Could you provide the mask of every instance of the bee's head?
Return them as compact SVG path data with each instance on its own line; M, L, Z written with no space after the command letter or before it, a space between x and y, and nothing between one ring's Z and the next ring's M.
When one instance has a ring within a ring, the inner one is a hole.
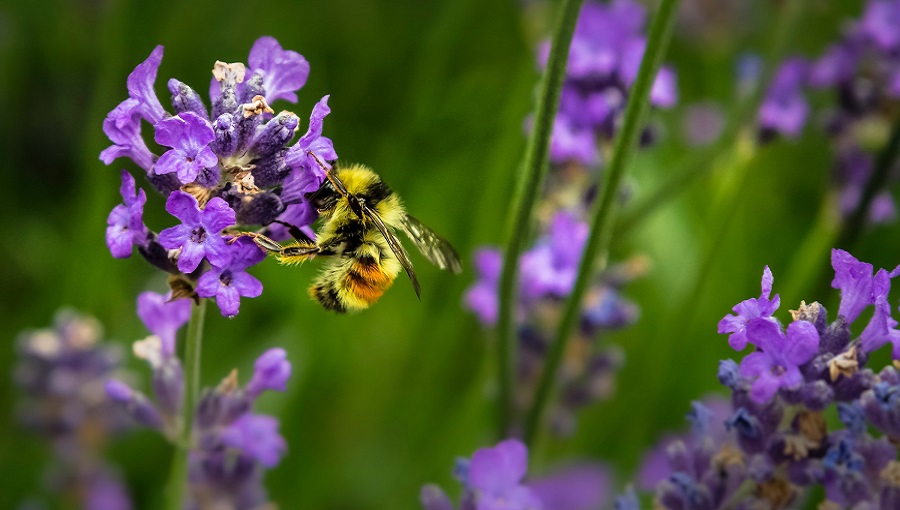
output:
M332 212L337 203L340 198L340 194L336 191L331 183L326 179L317 191L307 194L306 197L314 208L322 215L327 215Z

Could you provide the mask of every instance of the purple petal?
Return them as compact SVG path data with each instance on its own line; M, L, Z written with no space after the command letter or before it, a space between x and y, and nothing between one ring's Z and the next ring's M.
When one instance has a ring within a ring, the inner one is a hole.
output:
M769 320L760 318L753 318L747 322L746 330L749 342L761 348L767 352L781 352L785 341L784 336L780 329L779 325Z
M157 161L153 169L154 173L158 175L163 175L173 173L179 176L179 181L183 183L188 183L193 181L196 177L198 171L193 169L191 164L187 160L187 156L180 149L170 149L161 156ZM193 171L193 179L185 180L190 174Z
M201 297L207 298L215 296L218 292L221 285L220 278L224 270L213 267L212 269L202 274L198 280L196 287L197 294Z
M290 377L292 369L290 362L286 359L287 355L285 350L280 348L274 348L268 350L256 360L254 367L254 373L245 390L250 397L254 398L265 390L285 391L287 382Z
M231 269L240 271L257 264L266 258L266 252L256 245L253 241L246 237L242 237L231 243L231 257L232 261L230 265Z
M155 124L165 116L165 112L157 97L153 88L159 66L163 56L163 45L155 47L148 58L136 67L132 73L128 76L127 85L130 97L137 100L141 103L142 116L151 124Z
M677 84L674 70L668 66L663 66L659 71L654 81L650 94L651 103L655 106L662 108L671 108L677 103L678 95Z
M832 252L832 265L835 271L835 276L832 282L832 287L841 290L841 301L838 314L843 316L851 324L867 306L874 303L873 294L873 266L859 261L846 251L835 248Z
M118 105L109 113L103 123L103 130L113 145L102 151L100 155L101 161L108 165L119 157L128 157L145 170L149 171L153 164L153 155L147 147L141 135L141 125L140 102L134 99L129 98Z
M296 52L283 49L274 37L265 36L258 39L251 49L248 60L249 67L254 71L259 69L263 71L263 83L266 93L266 100L271 103L278 99L284 99L291 102L297 102L296 91L303 87L306 82L309 72L309 64L303 56Z
M491 282L495 282L499 281L499 277L502 269L502 255L499 250L491 248L481 248L476 250L474 257L474 264L479 275L480 279Z
M491 326L495 324L497 320L498 308L498 299L496 285L482 282L476 284L467 291L464 296L465 307L477 315L480 322L484 325Z
M768 265L764 266L764 272L761 283L761 293L760 298L764 298L768 299L771 295L772 289L773 289L774 277Z
M204 245L206 243L198 243L189 239L184 242L178 261L178 269L185 274L190 273L197 269L205 254Z
M771 358L763 352L757 351L746 356L741 360L740 367L740 376L747 378L751 378L759 376L764 373L768 372L772 365Z
M128 208L121 204L114 207L110 213L107 220L108 226L106 232L106 242L111 253L114 258L129 258L133 250L133 237L132 232L129 228L130 222L130 217Z
M319 100L314 107L310 117L310 121L308 131L300 139L297 144L304 148L309 148L314 141L322 135L323 130L324 118L332 111L327 103L330 96L326 95ZM327 159L336 159L334 158L324 158Z
M226 317L233 317L239 313L240 301L240 296L238 291L232 285L220 285L216 293L216 301L217 305L220 310L222 315Z
M259 297L263 291L263 287L260 281L248 273L244 272L232 273L232 280L231 285L238 291L241 296L251 298Z
M575 510L592 510L603 507L605 502L609 499L611 486L611 475L602 465L591 463L570 466L551 475L542 477L532 481L528 484L545 509L550 510L556 509Z
M788 325L787 330L787 342L782 352L785 359L794 365L797 366L807 362L815 355L818 350L820 338L815 326L811 323L806 321L795 321Z
M769 372L764 372L752 383L750 394L751 400L757 403L764 403L769 401L775 394L781 386L781 381Z
M215 267L222 268L227 268L231 260L231 252L225 240L216 233L207 232L207 236L202 244L205 255L211 264Z
M185 226L190 227L200 226L200 212L199 205L195 197L183 191L177 190L169 195L166 204L166 211L183 222ZM211 203L216 200L223 200L217 197L209 201Z
M159 235L158 241L164 248L172 250L181 247L190 238L192 227L182 224L162 230Z
M207 204L200 216L200 223L205 227L209 234L214 234L217 236L224 229L235 224L236 220L236 214L234 210L229 207L226 201L218 197L213 197Z

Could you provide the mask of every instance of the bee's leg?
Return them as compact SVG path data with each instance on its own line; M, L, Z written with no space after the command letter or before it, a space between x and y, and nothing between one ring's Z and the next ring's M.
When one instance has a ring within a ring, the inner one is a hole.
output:
M233 243L240 237L250 237L259 247L268 252L277 254L283 251L284 248L277 242L261 234L253 232L238 232L228 243Z
M276 223L281 225L287 228L290 235L296 240L302 242L308 242L310 243L314 241L307 235L298 227L289 223L279 220L274 220L270 223Z

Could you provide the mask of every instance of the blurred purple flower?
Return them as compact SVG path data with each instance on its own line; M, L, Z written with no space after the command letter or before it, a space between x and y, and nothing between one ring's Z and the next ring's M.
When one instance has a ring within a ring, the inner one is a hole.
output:
M481 248L476 250L474 263L478 278L477 282L464 294L464 301L467 307L477 315L483 325L494 325L497 319L498 299L497 295L499 279L502 268L502 256L498 249Z
M477 493L476 510L538 510L543 508L535 492L521 482L527 470L528 454L526 447L519 440L511 439L500 442L494 448L483 448L473 454L468 473L469 486Z
M187 274L195 270L205 256L214 267L223 268L229 263L231 255L225 240L218 234L225 228L235 224L235 213L223 199L216 197L211 199L201 212L197 200L190 194L180 191L175 191L169 197L166 204L166 210L180 220L183 224L160 231L159 242L167 249L182 249L178 262L178 269Z
M870 0L862 16L860 26L861 32L875 42L883 51L891 51L900 46L900 33L897 29L900 24L900 3L896 0Z
M541 503L543 508L549 510L594 510L603 507L610 498L611 482L611 475L605 467L596 463L582 463L568 466L555 470L553 473L531 480L528 485Z
M187 299L170 300L172 295L165 295L152 292L143 292L137 297L137 314L148 330L160 338L163 357L171 357L175 356L176 335L178 330L189 320L191 313L191 301Z
M212 268L201 276L197 283L196 291L200 297L215 297L217 305L223 316L230 317L237 315L239 309L241 296L255 298L262 294L263 287L260 281L245 271L249 268L265 259L266 253L247 237L241 237L227 247L229 254L227 263L220 266L214 263Z
M809 107L803 93L803 87L806 81L809 66L807 62L800 58L792 58L783 62L779 68L772 83L771 83L758 112L758 121L761 128L775 132L788 137L795 137L800 134L806 122L809 111Z
M285 391L287 381L290 377L292 369L290 362L286 360L287 356L285 349L280 348L271 348L264 353L255 361L254 373L251 379L245 387L245 391L248 397L255 398L265 390Z
M279 423L277 419L271 416L248 414L243 415L232 423L221 435L222 442L227 446L238 449L264 466L270 468L276 466L280 461L287 447L286 443L279 433Z

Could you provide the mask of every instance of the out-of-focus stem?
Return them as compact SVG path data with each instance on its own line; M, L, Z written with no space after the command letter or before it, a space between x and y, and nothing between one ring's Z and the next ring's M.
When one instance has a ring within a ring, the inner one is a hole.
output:
M635 83L630 90L622 127L617 137L613 157L606 171L606 178L600 199L594 213L589 236L580 262L578 275L544 365L544 369L525 426L525 443L532 445L542 422L545 408L555 384L556 376L569 338L580 315L581 304L594 270L594 265L598 254L605 254L608 235L612 224L613 208L625 170L637 146L638 138L649 104L649 93L669 43L679 0L662 0L653 19L646 48Z
M541 79L532 133L529 139L522 171L517 182L511 212L511 222L499 285L497 336L499 399L498 434L502 439L508 435L514 414L514 376L513 366L516 350L515 321L514 317L517 288L518 261L529 233L535 201L547 172L549 146L553 124L558 108L561 90L564 79L569 50L582 0L563 0L559 8L559 13L552 37L551 46L546 71Z
M202 336L205 319L206 299L201 299L198 304L194 304L187 330L184 355L184 379L185 385L181 429L175 441L175 447L169 479L166 489L166 510L183 510L188 476L189 453L191 448L193 421L199 389Z

